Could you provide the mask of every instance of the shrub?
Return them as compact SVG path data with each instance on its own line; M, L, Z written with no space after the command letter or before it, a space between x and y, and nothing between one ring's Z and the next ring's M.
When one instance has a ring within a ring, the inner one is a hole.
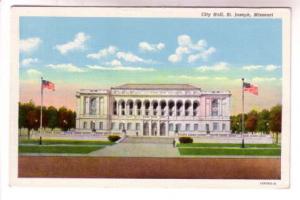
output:
M109 134L108 139L110 142L114 142L118 141L121 137L118 135L110 135Z
M193 143L193 138L186 136L182 136L184 137L179 137L179 142L182 143Z

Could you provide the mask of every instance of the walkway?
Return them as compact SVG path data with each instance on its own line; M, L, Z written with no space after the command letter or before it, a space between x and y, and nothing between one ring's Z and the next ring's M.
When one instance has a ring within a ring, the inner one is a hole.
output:
M172 140L174 139L170 138L150 138L152 137L147 138L129 137L124 140L120 143L110 146L104 148L90 153L90 156L113 157L179 157L180 155L178 149L173 147Z

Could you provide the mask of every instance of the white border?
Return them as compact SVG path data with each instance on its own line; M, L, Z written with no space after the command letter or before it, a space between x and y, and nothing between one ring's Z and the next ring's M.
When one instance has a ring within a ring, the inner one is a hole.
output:
M288 9L267 9L227 8L81 8L77 7L67 8L60 7L56 8L38 7L14 7L12 13L12 50L11 59L12 63L11 101L12 99L11 110L11 133L17 133L17 109L19 80L18 73L18 47L19 31L18 16L42 16L95 17L186 17L193 17L202 18L198 15L203 11L208 12L217 12L221 11L232 12L273 12L274 18L278 18L282 19L283 33L283 71L283 121L290 121L290 81L290 19L290 13ZM282 152L281 169L282 167L281 180L270 180L277 185L260 185L261 180L205 180L201 179L193 180L175 180L161 179L157 180L143 179L144 180L136 179L103 179L99 180L77 179L39 179L17 178L17 134L11 134L11 185L32 185L39 186L43 185L52 186L78 186L83 184L87 186L116 187L248 187L285 188L289 186L289 132L290 127L288 123L283 123Z
M109 17L199 17L200 11L213 12L223 11L230 12L234 11L261 12L274 12L274 18L278 18L282 19L283 30L282 34L283 38L282 43L283 53L283 91L282 95L283 113L283 122L290 122L290 13L288 9L271 9L223 8L131 8L81 8L75 7L69 8L29 7L14 7L12 14L12 32L11 77L11 107L11 133L17 133L17 107L19 86L18 67L19 62L18 43L18 35L19 31L18 16L64 16L73 17L77 16L84 17L93 17L98 16ZM289 186L289 167L290 123L283 123L282 132L287 134L282 134L282 156L281 165L282 169L281 176L281 180L269 180L277 184L275 185L260 185L261 180L215 180L185 179L181 180L159 179L96 179L55 179L17 178L17 134L11 134L11 168L10 172L11 184L15 185L48 186L88 186L92 187L96 186L105 187L186 187L190 188L193 187L244 187L275 188L285 188Z

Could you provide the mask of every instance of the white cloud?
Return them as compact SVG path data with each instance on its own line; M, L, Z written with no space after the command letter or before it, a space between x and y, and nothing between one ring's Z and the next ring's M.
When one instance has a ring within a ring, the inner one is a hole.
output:
M242 69L248 71L252 71L261 69L264 67L261 65L245 65L247 66L243 66Z
M36 58L26 58L22 60L21 63L23 66L27 66L31 64L39 62L38 61L38 59Z
M96 53L92 53L87 55L87 58L98 59L106 57L110 55L114 55L117 51L117 47L111 45L106 48L100 50Z
M78 50L84 50L85 48L85 43L89 38L89 36L82 32L80 32L76 34L73 40L64 44L60 44L55 46L56 49L62 54L66 54L71 51Z
M220 81L224 80L228 80L230 78L226 77L214 77L215 80L220 80Z
M192 41L189 35L179 35L177 39L178 45L181 46L190 46L192 42Z
M139 67L123 66L108 67L106 66L90 65L86 66L90 69L96 70L109 71L146 71L150 72L151 71L155 71L155 69L153 68Z
M123 59L124 61L131 62L148 62L146 61L145 60L130 52L121 52L121 51L117 53L116 56L119 59Z
M42 76L42 73L39 71L35 69L29 69L25 72L29 75L27 76L34 77L38 77Z
M279 80L275 77L254 77L253 79L252 77L252 82L256 83L269 82L277 81Z
M202 80L206 80L210 78L206 76L196 76L182 75L177 76L171 75L167 77L170 78L175 78L189 80L200 80L198 81Z
M169 56L168 59L170 62L175 63L181 61L182 58L181 55L177 54L173 54Z
M41 39L37 37L32 37L34 38L29 38L21 40L20 41L20 51L23 52L27 52L27 53L37 49L40 45L42 42L42 40Z
M189 35L179 35L177 38L178 47L176 48L175 53L171 54L168 58L170 62L174 63L178 62L182 60L184 55L188 55L188 62L191 63L196 61L200 59L205 60L212 54L217 50L213 47L208 47L207 49L207 42L204 40L199 40L195 43L194 43Z
M243 70L250 71L261 70L270 71L274 71L280 68L280 66L278 66L270 64L271 65L247 65L242 67Z
M189 63L192 63L200 59L206 60L207 59L209 55L213 54L216 50L214 47L211 47L206 50L200 52L196 54L189 55L188 60Z
M50 64L46 66L51 68L68 72L85 72L85 70L83 70L83 69L79 67L69 63L70 64Z
M148 51L152 52L159 51L165 48L165 44L160 42L160 43L155 44L151 44L147 42L143 41L144 42L140 42L139 45L139 49L142 51Z
M214 65L210 66L202 66L195 68L197 71L205 72L208 71L224 71L229 70L229 68L228 63L224 62L221 62Z
M280 68L280 66L272 65L267 65L265 68L266 71L274 71Z
M114 66L121 66L122 65L121 61L120 61L116 59L113 60L109 62L104 63L107 65Z

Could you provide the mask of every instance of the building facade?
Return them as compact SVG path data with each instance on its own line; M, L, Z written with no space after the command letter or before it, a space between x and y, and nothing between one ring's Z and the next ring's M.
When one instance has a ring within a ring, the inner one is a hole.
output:
M76 93L77 114L76 123L76 132L89 133L94 132L108 134L123 134L137 136L151 136L172 137L178 135L187 135L196 136L202 134L230 134L230 103L231 93L228 91L202 91L201 88L186 84L127 84L109 89L82 89Z

